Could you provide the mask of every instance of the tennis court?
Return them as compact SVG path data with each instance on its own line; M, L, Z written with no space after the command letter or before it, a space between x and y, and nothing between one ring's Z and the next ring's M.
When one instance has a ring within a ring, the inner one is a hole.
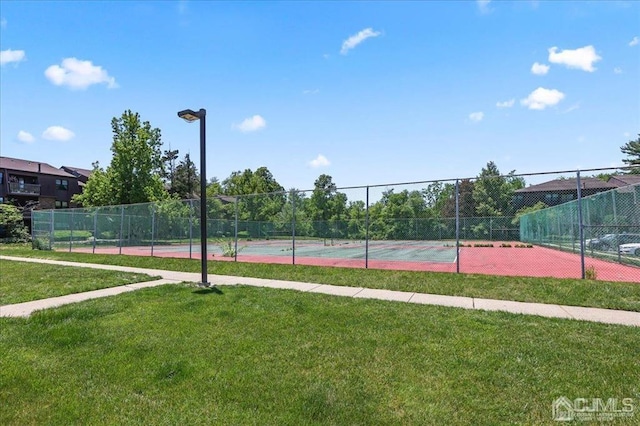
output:
M294 253L294 243L295 245L295 258L307 258L365 259L367 255L367 245L366 241L342 240L303 239L295 241L285 240L239 241L237 246L238 257L251 256L276 256L292 258ZM368 259L374 259L395 260L399 261L449 263L455 262L456 251L454 246L445 246L442 242L418 241L368 241ZM153 252L172 253L189 252L189 244L187 244L155 247ZM209 243L207 251L215 257L223 257L225 244L230 244L235 251L235 244L231 241L214 244ZM199 247L194 247L199 254Z
M458 272L493 275L568 278L581 278L581 259L579 253L571 253L545 247L507 242L473 242L477 244L463 244L459 251L460 259L456 258L455 241L369 241L367 257L367 241L306 239L294 242L289 240L238 241L237 256L232 256L236 246L232 240L209 243L207 248L209 260L326 266L440 272ZM119 254L200 259L200 244L172 244L172 245L125 247L74 247L73 251L91 252L107 254ZM595 258L585 257L586 268L594 268L599 280L630 282L640 282L640 268Z

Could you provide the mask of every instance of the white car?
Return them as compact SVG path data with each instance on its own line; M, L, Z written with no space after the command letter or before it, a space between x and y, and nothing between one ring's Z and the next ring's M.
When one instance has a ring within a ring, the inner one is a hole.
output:
M627 244L623 244L619 246L619 252L620 254L624 254L640 256L640 243L629 243Z

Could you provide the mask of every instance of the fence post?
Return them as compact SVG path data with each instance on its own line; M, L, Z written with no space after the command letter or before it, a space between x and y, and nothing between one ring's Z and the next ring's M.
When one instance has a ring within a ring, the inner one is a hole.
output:
M460 245L459 241L460 241L459 229L460 225L459 214L459 180L456 180L455 187L455 212L456 222L455 226L456 230L456 273L460 273Z
M54 238L54 226L55 214L53 208L50 212L50 229L49 246L49 250L52 250Z
M613 216L614 224L617 228L618 224L617 217L616 196L616 190L614 190L611 192L612 198L612 202Z
M236 196L234 201L235 207L235 212L234 229L235 227L234 236L235 240L234 255L234 261L238 262L237 261L238 249L238 197Z
M368 268L369 243L369 186L367 186L366 189L366 204L365 227L365 268Z
M96 245L97 237L97 222L98 208L96 208L96 210L94 212L94 223L93 238L92 253L95 254Z
M493 241L493 230L492 221L492 217L490 217L489 222L490 228L489 233L490 241Z
M290 195L292 203L292 264L295 265L295 248L296 238L295 240L296 232L296 216L295 191L291 190Z
M155 210L156 209L152 208L152 214L151 233L151 257L153 257L154 253L154 246L155 226Z
M580 247L581 269L581 278L584 279L586 278L585 269L585 262L584 239L584 226L583 221L582 202L581 185L580 172L578 169L577 174L577 195L578 217L579 231Z
M71 215L70 232L69 251L70 253L72 250L73 235L74 217L74 210L76 209L71 209Z
M189 218L189 259L192 259L192 241L193 237L192 233L193 229L193 201L191 198L189 201L190 208L189 206L189 213L190 211Z
M121 221L120 226L119 245L119 253L121 256L122 252L123 239L124 221L124 206L121 206Z

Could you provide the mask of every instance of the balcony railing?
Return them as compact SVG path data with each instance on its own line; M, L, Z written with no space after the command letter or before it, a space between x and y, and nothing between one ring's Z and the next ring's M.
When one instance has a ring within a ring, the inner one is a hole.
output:
M9 191L11 194L32 195L40 195L40 191L41 185L37 184L28 184L16 182L9 182Z

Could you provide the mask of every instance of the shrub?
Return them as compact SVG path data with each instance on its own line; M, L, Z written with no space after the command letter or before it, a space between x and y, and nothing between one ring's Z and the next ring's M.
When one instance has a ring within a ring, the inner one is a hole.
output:
M596 268L592 265L591 265L585 269L585 278L591 280L596 280L597 278L597 272Z
M35 250L51 250L48 239L39 238L35 238L32 242L32 249Z
M0 204L0 239L8 243L19 242L28 242L31 238L27 229L24 223L22 215L18 209L18 208L10 204Z
M236 255L235 244L233 240L229 239L230 240L218 240L217 242L222 250L222 256L225 257L235 257ZM242 250L243 247L242 247L238 249L238 252Z

